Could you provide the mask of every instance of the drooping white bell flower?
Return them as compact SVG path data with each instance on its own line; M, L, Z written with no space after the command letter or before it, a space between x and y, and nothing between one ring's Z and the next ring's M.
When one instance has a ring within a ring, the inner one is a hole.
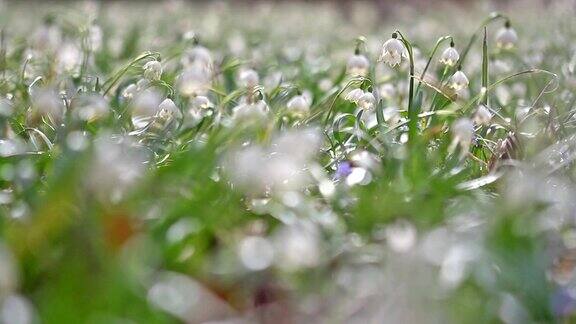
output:
M364 91L361 89L357 88L350 91L344 98L346 100L355 103L357 103L361 96L362 97L364 95Z
M454 44L455 43L451 42L450 47L446 48L442 54L439 60L439 62L448 66L455 66L458 61L460 58L458 51L455 49Z
M492 114L488 108L484 105L479 105L475 113L473 118L474 122L478 125L488 125L490 122L492 118Z
M383 45L381 54L378 61L382 61L392 67L400 64L403 58L407 56L406 54L406 50L403 43L397 39L397 34L393 32L392 38L386 41Z
M183 121L183 127L193 127L199 124L202 119L206 116L213 113L208 109L215 107L208 97L204 96L196 96L191 99L189 108L185 111L185 115Z
M181 75L177 78L177 86L183 96L188 96L203 95L207 93L211 86L212 78L210 70L200 64L193 64L190 66L185 68Z
M360 108L368 111L373 110L374 106L375 106L376 102L375 96L370 92L365 92L358 98L357 103Z
M268 105L262 99L254 103L243 103L233 108L233 119L238 122L245 122L262 121L266 119L268 115L269 109Z
M242 70L239 75L239 81L241 85L245 87L252 88L256 87L259 83L259 76L257 72L255 70L251 69L245 69L247 70Z
M205 109L207 109L213 107L213 105L209 98L205 96L195 96L191 101L191 105L196 108Z
M159 80L161 77L163 71L162 70L162 65L158 60L154 60L147 62L143 67L144 72L143 74L146 79L151 80Z
M454 73L450 79L449 84L450 87L456 91L458 91L468 87L469 83L469 81L465 74L461 71L459 70Z
M308 114L308 113L310 109L310 102L308 98L306 96L302 95L297 95L288 101L287 105L288 113L293 116L296 117L302 117Z
M361 167L369 170L374 171L378 170L380 166L380 160L377 156L370 152L365 150L358 150L351 153L349 159L355 167Z
M168 98L163 101L162 101L158 107L159 109L159 115L161 118L170 119L174 118L178 119L182 119L182 114L180 110L176 105L171 99Z
M451 128L452 132L453 138L452 142L448 149L449 153L453 153L456 147L460 147L460 157L463 158L469 151L470 146L474 137L474 125L471 119L465 118L460 118L453 123Z
M159 112L159 106L161 102L161 98L159 94L154 91L147 90L137 94L134 98L130 105L130 110L132 114L132 122L135 128L140 129L148 125L152 121L154 116Z
M206 48L200 45L196 45L196 46L189 50L184 53L182 60L182 64L185 66L189 66L194 64L198 64L203 67L208 69L212 69L213 63L212 55L210 51Z
M122 96L127 99L131 99L137 94L138 90L138 88L136 84L132 83L133 84L129 84L122 92Z
M370 65L369 61L366 56L362 55L363 54L356 53L348 59L347 64L347 72L352 76L366 76Z
M509 21L507 21L504 27L499 30L496 35L496 45L500 48L508 50L514 47L517 42L518 38L516 31L512 28Z

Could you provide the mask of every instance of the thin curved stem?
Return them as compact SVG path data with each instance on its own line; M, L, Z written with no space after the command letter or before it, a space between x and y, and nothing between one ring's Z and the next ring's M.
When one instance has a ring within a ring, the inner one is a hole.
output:
M140 61L151 57L157 60L160 58L160 54L155 52L145 52L131 61L124 67L116 73L102 85L104 89L103 93L104 97L116 84L122 77L125 73L137 63Z
M334 98L327 112L326 118L325 119L324 124L327 124L332 113L335 104L337 100L343 92L356 82L368 82L373 83L370 79L362 77L358 77L351 80L340 90L338 92Z
M451 35L447 35L442 37L437 40L436 44L433 49L429 56L427 63L421 74L420 79L423 80L428 69L431 64L432 60L440 45L445 41L449 39L453 41L453 37ZM419 81L416 90L417 94L421 86L422 81Z
M417 125L418 121L417 118L418 112L416 107L414 107L414 76L414 58L412 45L400 31L396 30L396 32L400 37L408 52L409 60L409 84L408 107L408 114L409 122L408 126L409 130L409 142L413 143L417 134Z
M500 79L489 85L486 89L488 92L500 84L514 78L527 74L534 74L541 73L546 74L550 76L554 79L558 80L558 75L549 71L541 69L531 69L519 72L518 72ZM465 112L472 107L475 102L478 102L482 95L482 94L477 95L468 101L466 105L461 108L463 112ZM556 87L551 90L548 90L544 93L548 93L556 90Z

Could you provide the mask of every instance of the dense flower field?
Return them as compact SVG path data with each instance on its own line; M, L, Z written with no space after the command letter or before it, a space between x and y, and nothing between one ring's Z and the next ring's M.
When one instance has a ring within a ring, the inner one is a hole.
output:
M570 0L553 2L438 3L416 9L398 4L381 18L368 2L349 5L345 14L330 2L311 3L219 2L192 4L176 1L141 2L0 2L0 323L547 323L576 321L576 169L576 2Z

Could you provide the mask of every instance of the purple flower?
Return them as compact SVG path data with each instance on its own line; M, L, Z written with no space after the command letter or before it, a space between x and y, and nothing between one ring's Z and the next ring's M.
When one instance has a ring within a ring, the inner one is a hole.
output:
M347 177L352 171L352 166L350 162L348 161L343 161L339 163L338 162L338 166L336 170L335 177L337 179L341 179Z
M561 288L555 291L551 297L551 304L553 311L555 315L561 317L565 317L571 315L576 309L576 300L569 290L564 288Z

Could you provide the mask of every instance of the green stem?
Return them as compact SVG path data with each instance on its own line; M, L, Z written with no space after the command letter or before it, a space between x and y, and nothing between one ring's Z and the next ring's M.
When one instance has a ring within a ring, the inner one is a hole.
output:
M105 82L103 86L104 90L103 95L105 96L114 86L121 78L125 73L137 63L140 61L151 57L157 60L159 59L160 55L159 53L149 52L145 52L131 61L123 68L119 71L112 77Z
M439 47L444 41L449 40L447 39L453 40L452 36L448 35L449 36L444 36L438 39L435 46L430 54L426 65L422 73L421 74L420 79L423 80L426 73L430 65L433 58ZM420 80L416 89L416 94L419 90L422 82Z
M449 70L449 66L445 66L441 77L439 81L439 84L443 84ZM431 106L429 110L430 111L434 111L436 110L436 106L434 104L436 101L437 96L439 91L435 91L431 102ZM428 127L433 124L435 119L435 115L431 115L426 122L426 127Z
M408 52L409 60L409 90L408 101L409 133L409 141L410 143L414 142L417 134L418 114L417 107L413 107L414 95L414 59L412 45L400 31L396 30L396 32L400 37Z
M484 29L483 47L482 66L482 91L484 94L482 99L482 103L486 106L488 106L488 61L487 38L487 30L485 26Z
M347 89L354 84L358 82L361 82L361 84L365 82L370 82L371 85L373 83L370 79L362 77L356 77L358 78L351 79L343 88L338 91L331 104L328 109L326 117L324 121L325 126L328 122L331 116L335 104L337 100L342 94Z

